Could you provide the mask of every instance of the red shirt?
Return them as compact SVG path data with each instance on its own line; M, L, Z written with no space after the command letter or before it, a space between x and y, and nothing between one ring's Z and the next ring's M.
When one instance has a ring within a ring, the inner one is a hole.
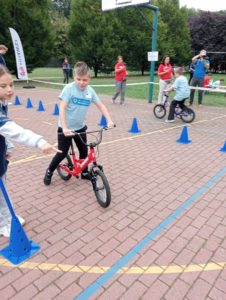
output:
M118 81L122 81L126 79L126 68L123 68L123 69L115 73L115 80ZM115 70L118 69L120 69L120 67L124 67L126 66L122 63L117 63L115 66Z
M159 75L160 79L165 80L171 80L172 78L173 69L171 65L172 64L165 64L167 65L161 64L160 63L158 70L158 74L164 72L168 70L169 71L165 74L161 75Z
M205 76L203 86L205 87L210 85L210 79L212 79L208 76Z

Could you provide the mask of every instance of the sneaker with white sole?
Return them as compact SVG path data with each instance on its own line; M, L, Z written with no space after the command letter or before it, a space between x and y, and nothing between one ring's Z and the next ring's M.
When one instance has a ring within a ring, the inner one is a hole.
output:
M2 227L0 227L0 236L9 237L10 237L11 227L11 219L8 223L7 221L7 224ZM23 218L17 215L17 217L21 225L24 226L26 222L25 221Z
M0 228L0 236L9 237L10 237L11 225L9 224L6 225Z

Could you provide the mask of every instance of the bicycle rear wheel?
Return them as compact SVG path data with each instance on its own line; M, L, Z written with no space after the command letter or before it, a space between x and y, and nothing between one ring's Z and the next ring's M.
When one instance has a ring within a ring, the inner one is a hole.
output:
M153 112L156 118L160 119L164 118L166 114L166 110L165 106L161 104L157 104L153 109Z
M97 169L91 171L91 179L93 186L94 191L97 201L101 207L106 208L110 205L111 201L111 193L109 184L107 179L105 175L101 170Z
M192 109L188 108L185 108L181 113L180 118L181 116L182 121L186 123L190 123L194 121L195 117L195 113Z
M73 168L73 164L69 154L68 154L62 162L58 165L57 169L58 175L65 181L67 181L73 176L66 171L61 168L61 166L63 166L67 168L72 170Z

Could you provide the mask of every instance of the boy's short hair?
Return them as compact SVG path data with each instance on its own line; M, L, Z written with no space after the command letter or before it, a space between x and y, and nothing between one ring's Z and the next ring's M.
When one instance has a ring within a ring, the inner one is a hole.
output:
M90 76L90 69L86 63L82 61L80 61L76 63L73 70L74 76L86 76L86 75Z
M177 67L174 69L174 73L176 73L182 75L183 73L183 68L181 67Z

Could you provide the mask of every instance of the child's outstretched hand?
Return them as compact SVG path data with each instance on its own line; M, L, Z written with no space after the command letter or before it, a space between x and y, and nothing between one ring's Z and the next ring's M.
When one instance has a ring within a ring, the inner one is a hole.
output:
M115 124L112 122L108 122L107 124L107 128L111 129L115 127Z
M62 151L58 149L54 146L48 143L45 144L40 148L43 153L48 154L52 153L53 152L57 152L62 153Z

